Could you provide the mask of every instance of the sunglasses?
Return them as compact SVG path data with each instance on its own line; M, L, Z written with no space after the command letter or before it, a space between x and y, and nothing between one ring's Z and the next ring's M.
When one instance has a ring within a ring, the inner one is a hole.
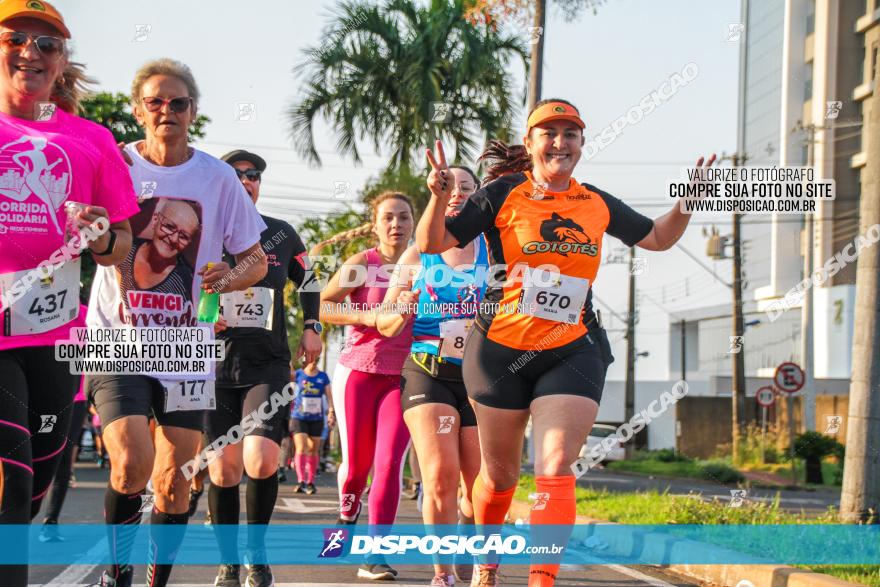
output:
M244 177L253 182L261 181L261 176L262 172L257 169L248 169L243 171L236 168L234 168L237 175L240 180Z
M193 105L193 99L190 97L178 97L170 99L165 99L158 97L145 97L141 100L148 112L157 112L167 104L172 113L181 113L186 111Z
M11 55L20 55L30 43L34 44L40 54L54 61L58 60L64 55L65 49L65 44L63 40L59 38L50 36L34 36L28 33L13 31L6 31L0 34L0 49L4 54Z

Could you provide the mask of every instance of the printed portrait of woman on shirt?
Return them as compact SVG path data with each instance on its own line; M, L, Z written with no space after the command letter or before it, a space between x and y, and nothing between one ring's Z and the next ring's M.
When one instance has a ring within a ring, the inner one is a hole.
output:
M199 204L191 201L166 198L157 198L141 201L142 210L132 222L136 234L130 254L119 266L121 294L128 310L132 310L133 300L128 292L143 291L180 295L179 306L181 310L185 302L192 302L192 289L194 270L194 260L197 252L201 221L201 210ZM138 232L138 224L146 225Z

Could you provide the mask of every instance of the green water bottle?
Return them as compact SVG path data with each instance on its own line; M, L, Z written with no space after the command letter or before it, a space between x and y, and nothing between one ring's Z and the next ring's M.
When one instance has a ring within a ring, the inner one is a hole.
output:
M198 314L197 318L199 322L217 323L219 317L220 293L209 293L203 289L200 292L198 308ZM215 263L209 262L207 266L209 270Z

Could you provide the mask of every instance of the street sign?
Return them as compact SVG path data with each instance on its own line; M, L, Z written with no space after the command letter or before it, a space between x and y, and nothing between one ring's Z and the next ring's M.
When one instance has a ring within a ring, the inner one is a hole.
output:
M801 367L794 363L790 362L784 362L779 365L776 370L774 376L774 383L778 389L787 393L792 394L803 388L805 381L805 374Z
M765 386L757 390L755 397L758 404L763 407L768 407L772 406L775 402L776 396L775 392L773 388L769 386Z

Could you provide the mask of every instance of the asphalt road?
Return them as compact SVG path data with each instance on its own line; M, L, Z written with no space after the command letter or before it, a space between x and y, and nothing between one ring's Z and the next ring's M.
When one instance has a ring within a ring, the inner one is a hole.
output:
M607 587L693 587L700 583L673 575L657 567L607 564L599 565L565 565L557 583L560 587L601 585ZM336 517L336 482L334 474L322 473L318 480L319 491L315 496L296 495L290 481L281 486L272 524L311 524L332 523ZM102 507L108 472L88 463L78 463L76 469L77 485L69 491L60 524L87 523L102 523ZM356 579L356 568L351 566L277 566L273 567L277 587L365 585L377 582ZM31 567L30 585L76 586L85 587L97 581L102 569L92 565L46 566ZM170 583L176 587L212 585L217 567L176 565ZM400 566L397 582L379 582L403 586L429 585L433 572L428 566ZM526 585L528 567L508 565L501 572L503 585ZM414 501L403 500L397 521L401 523L420 523L421 519ZM207 499L203 496L198 511L190 523L200 524L205 522ZM144 567L136 570L135 585L145 585ZM244 509L244 485L242 485L242 509ZM609 478L606 483L614 484Z

